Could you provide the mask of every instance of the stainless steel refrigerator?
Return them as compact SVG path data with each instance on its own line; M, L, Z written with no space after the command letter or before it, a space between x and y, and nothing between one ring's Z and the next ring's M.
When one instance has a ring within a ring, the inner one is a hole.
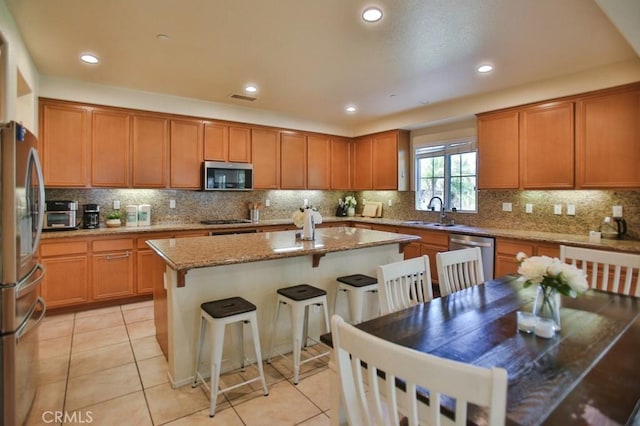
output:
M0 211L1 237L0 258L0 380L1 384L0 407L1 414L0 423L6 426L23 425L34 401L38 384L38 326L46 311L44 300L40 296L40 285L45 273L37 255L44 213L44 184L38 155L36 138L18 123L13 122L0 125Z

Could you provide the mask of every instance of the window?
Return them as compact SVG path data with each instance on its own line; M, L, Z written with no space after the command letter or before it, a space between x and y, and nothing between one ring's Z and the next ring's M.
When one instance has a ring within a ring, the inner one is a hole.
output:
M463 140L453 142L441 143L434 145L417 147L415 151L416 171L416 210L428 210L429 201L434 197L442 199L445 209L450 210L454 208L458 211L477 212L477 152L474 140ZM435 210L441 209L438 201L434 201Z

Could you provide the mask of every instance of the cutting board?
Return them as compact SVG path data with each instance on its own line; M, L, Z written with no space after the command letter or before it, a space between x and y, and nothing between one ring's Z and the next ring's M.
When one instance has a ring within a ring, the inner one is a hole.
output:
M364 206L362 214L363 217L381 217L382 215L382 203L380 202L367 202Z

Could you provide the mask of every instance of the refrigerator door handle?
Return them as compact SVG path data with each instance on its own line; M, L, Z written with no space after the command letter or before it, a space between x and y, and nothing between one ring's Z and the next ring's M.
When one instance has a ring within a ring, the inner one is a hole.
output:
M15 295L16 299L20 298L25 294L31 292L34 286L38 285L42 280L44 278L45 270L44 266L42 264L38 263L34 269L30 272L28 276L23 279L17 286ZM33 280L31 280L33 276L37 271L40 271L40 275Z
M37 150L32 148L30 151L30 162L32 162L35 168L38 182L38 191L39 195L38 206L38 219L37 230L33 245L34 251L37 250L43 229L45 204L45 187L42 169Z
M32 322L28 320L24 321L22 325L17 329L15 333L16 343L18 343L22 337L28 333L33 329L38 326L44 317L46 312L46 305L44 300L42 297L38 297L37 301L32 307L27 318L31 318L36 310L38 306L41 306L41 311L39 316L35 322ZM31 323L30 327L28 325Z

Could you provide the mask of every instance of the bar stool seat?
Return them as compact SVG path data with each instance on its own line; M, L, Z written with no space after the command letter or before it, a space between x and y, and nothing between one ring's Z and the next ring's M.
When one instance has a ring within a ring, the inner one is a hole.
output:
M257 323L256 306L248 301L240 297L230 298L207 302L201 304L201 317L197 356L192 387L196 387L200 379L210 393L210 417L214 417L217 397L219 393L225 392L256 381L261 381L265 397L268 395L268 390L262 364L262 360ZM233 324L238 326L238 341L241 360L241 369L245 369L244 344L244 326L246 322L250 324L255 353L258 376L240 383L218 390L221 370L222 357L225 329L226 325ZM211 383L208 387L199 370L202 350L205 338L206 327L210 325L210 337L212 342L211 361Z
M274 346L277 335L277 326L281 305L289 305L291 308L291 324L292 332L294 377L293 382L297 385L299 381L300 365L330 354L329 350L301 361L301 351L302 347L307 347L308 340L314 340L308 337L308 326L309 306L322 305L323 309L324 323L324 333L329 332L329 318L327 306L327 295L326 291L307 284L301 284L299 285L283 288L277 290L277 301L269 354L267 361L269 364L274 351Z
M377 293L378 289L378 282L376 278L362 274L355 274L336 278L338 284L336 294L334 301L334 313L336 312L338 296L341 292L346 292L347 294L351 321L356 324L362 322L362 314L364 303L365 293ZM376 306L380 305L376 303Z

